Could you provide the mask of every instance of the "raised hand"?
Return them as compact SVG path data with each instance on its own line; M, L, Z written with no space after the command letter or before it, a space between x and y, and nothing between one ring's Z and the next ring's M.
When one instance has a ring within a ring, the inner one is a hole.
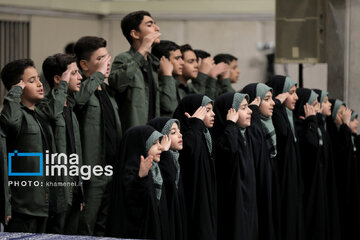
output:
M282 103L286 100L289 95L289 93L287 92L283 93L282 93L276 96L275 98L277 99Z
M315 116L316 114L315 106L314 108L313 106L308 104L307 102L304 106L305 118L307 118L311 116Z
M153 160L153 156L149 155L148 157L144 159L144 158L142 155L140 158L139 177L142 178L148 175L148 173L152 165Z
M111 56L109 55L107 55L102 58L101 58L97 64L97 70L95 71L100 72L105 76L106 76L106 74L110 69L110 64Z
M159 67L160 73L164 76L172 76L173 66L169 59L167 59L164 55L160 60L160 69Z
M218 75L222 74L227 71L229 70L229 65L223 62L216 64L211 70L209 74L209 76L216 79ZM230 74L229 75L230 77Z
M206 57L208 58L201 59L201 61L199 61L199 72L201 72L205 74L209 74L209 72L210 72L214 65L214 60L210 57Z
M185 114L188 118L197 118L203 121L206 115L207 111L206 112L206 107L202 106L200 106L191 117L186 111Z
M229 108L226 119L232 121L232 122L236 123L239 117L239 115L237 111L235 109L231 108L230 110Z
M21 81L13 86L19 86L23 89L24 89L26 85L23 80L19 80Z
M260 97L259 96L255 98L250 104L250 105L254 105L259 106L261 101Z
M352 112L350 108L346 108L343 113L341 117L342 122L348 125L350 124L351 116Z
M171 144L171 140L167 135L163 135L163 137L161 141L161 147L162 151L168 151L170 148Z
M144 56L149 52L155 40L161 36L161 33L159 32L154 32L145 36L140 47L139 46L138 52Z

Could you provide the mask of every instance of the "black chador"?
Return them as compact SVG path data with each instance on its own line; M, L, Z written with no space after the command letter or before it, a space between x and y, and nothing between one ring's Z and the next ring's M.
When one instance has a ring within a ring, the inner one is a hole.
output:
M302 239L303 230L302 221L302 194L303 188L301 176L301 169L299 152L296 133L294 128L293 115L292 111L288 109L278 100L274 98L275 104L272 118L276 133L277 151L276 165L280 188L281 207L280 211L281 215L281 239L286 240L290 239L295 240ZM275 97L282 93L288 92L295 84L290 78L283 76L273 76L266 84L273 89L273 96Z
M359 219L360 215L360 206L359 208L360 201L357 187L359 183L357 178L355 169L357 164L356 158L354 158L353 151L353 146L351 136L351 131L347 124L343 123L341 119L337 116L339 111L343 111L345 103L337 99L335 100L330 100L331 103L332 115L328 117L326 123L331 139L333 148L335 172L337 185L339 206L340 219L342 239L359 239L360 235L360 223ZM339 121L337 125L335 122L336 117Z
M236 239L253 240L258 239L258 225L257 212L256 189L256 181L253 154L252 153L252 143L246 128L242 129L237 124L227 119L227 114L229 109L234 108L237 112L244 98L248 98L248 95L239 93L226 93L221 95L216 99L214 107L215 115L214 135L215 141L215 147L214 151L215 155L218 191L218 239Z
M183 148L180 152L179 160L184 188L186 206L187 210L188 226L188 235L190 239L205 240L212 240L216 239L217 231L217 215L216 184L214 161L211 157L211 152L212 144L210 134L203 121L197 118L186 118L185 111L192 116L200 106L205 106L211 101L208 97L198 94L193 94L183 98L174 113L174 118L180 120L181 130L183 137Z
M115 237L143 239L161 239L165 240L169 239L169 234L167 204L165 187L162 183L162 177L157 164L154 160L147 176L141 178L139 176L140 156L147 157L150 148L162 135L150 126L139 126L128 129L122 140L120 152L120 161L115 164L111 203L109 211L109 217L107 225L107 235Z
M267 118L261 115L258 105L251 105L248 107L252 110L251 121L251 126L247 128L248 135L251 141L256 177L256 182L257 204L258 210L259 232L259 240L272 240L277 238L275 236L274 225L277 226L279 220L273 215L273 206L276 206L275 213L279 207L274 201L278 202L277 197L272 195L276 193L276 188L279 188L275 185L276 179L272 182L272 172L276 169L273 169L272 163L276 151L276 145L272 144L271 148L268 147L267 142L271 136L268 136L265 131L265 126L262 122L262 119L267 122L272 121L270 117ZM272 89L264 84L256 83L246 85L241 92L249 95L249 104L257 97L260 97L260 101L262 101L268 91L272 91ZM271 149L275 153L271 154ZM274 191L272 190L274 185Z
M327 188L327 173L328 163L325 158L324 153L324 144L323 135L318 125L316 115L312 115L305 118L304 106L307 104L312 105L319 95L310 89L302 88L296 91L299 98L296 104L294 112L295 118L295 127L297 131L298 140L300 147L301 160L304 188L303 202L304 210L304 221L305 239L322 240L330 239L331 234L330 229L329 208Z
M187 239L187 225L184 192L182 180L180 172L180 166L178 161L179 155L178 151L171 150L161 153L161 160L159 165L163 179L163 184L165 185L167 202L169 217L169 225L170 239L183 240ZM180 125L178 120L165 117L161 117L150 120L147 124L155 128L154 129L165 135L169 135L172 125L176 123L180 130Z

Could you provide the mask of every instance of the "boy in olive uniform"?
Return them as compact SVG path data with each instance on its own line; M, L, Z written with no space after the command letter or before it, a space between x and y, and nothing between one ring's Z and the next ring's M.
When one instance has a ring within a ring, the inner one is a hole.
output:
M2 80L8 92L4 99L4 107L0 118L1 126L5 131L7 138L7 148L8 152L18 151L18 153L45 153L48 149L51 154L55 149L52 130L45 115L35 106L44 96L43 87L32 60L28 59L22 59L8 63L3 69L1 73ZM44 173L40 176L28 176L9 176L10 197L11 209L11 219L5 227L5 231L14 232L27 232L42 233L45 231L48 214L49 204L49 188L46 186L47 178ZM39 173L41 168L41 161L36 157L22 156L18 158L14 152L11 169L13 173L19 173L23 172L34 173ZM26 181L26 186L18 184ZM43 169L45 169L45 159L43 162ZM39 183L38 187L35 183Z
M149 12L143 11L131 12L123 18L121 22L121 26L123 34L131 45L130 50L119 54L114 60L109 78L109 83L120 95L119 111L123 129L123 131L133 126L146 124L149 119L160 116L160 104L159 87L157 71L159 67L159 60L149 52L152 46L160 42L160 29L155 23Z
M87 79L82 83L91 82L92 89L88 87L87 92L91 94L90 98L85 94L81 94L81 88L79 93L74 93L74 97L76 105L76 110L80 128L80 132L82 147L82 153L83 165L89 165L93 167L97 165L103 166L108 165L113 165L118 159L118 154L117 149L120 144L122 133L118 106L115 99L115 92L111 87L104 83L104 79L108 77L110 70L110 56L107 51L106 46L106 41L102 38L91 36L79 38L74 47L78 65L82 72L84 79ZM110 188L111 177L104 175L98 176L92 175L90 179L83 181L83 185L85 205L80 215L79 230L79 234L101 236L105 235L105 229L110 198L109 186Z
M69 55L60 53L46 58L42 67L45 78L51 89L37 107L43 110L48 116L52 125L55 139L56 151L59 154L66 154L69 160L71 154L77 154L79 158L79 163L78 167L81 167L82 158L79 125L76 116L73 111L74 101L69 94L79 92L82 87L82 91L86 90L81 84L82 77L79 72L76 63L76 57ZM61 176L52 176L54 182L68 183L70 185L50 187L51 197L50 202L50 209L47 227L47 232L61 234L77 234L77 229L79 220L79 216L83 203L83 197L82 188L80 187L81 177L62 173ZM61 162L62 165L67 165L68 172L70 168L70 163ZM53 102L57 102L54 109L51 108Z
M222 93L231 92L235 92L231 85L237 82L240 74L240 70L238 66L237 59L237 58L230 54L219 54L214 57L214 60L216 64L224 63L229 66L228 67L228 72L220 75L219 76L216 83L216 97L222 94Z
M11 208L9 196L8 181L8 169L7 158L6 141L6 137L5 133L1 127L0 125L0 169L1 175L0 196L0 214L1 218L0 222L4 224L6 226L11 217Z

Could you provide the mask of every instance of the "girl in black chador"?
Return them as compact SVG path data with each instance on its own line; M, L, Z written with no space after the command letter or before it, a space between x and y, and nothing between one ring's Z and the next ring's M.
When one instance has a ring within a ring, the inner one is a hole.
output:
M179 160L184 188L186 206L187 210L188 228L188 235L190 239L205 240L213 240L217 239L217 219L216 182L214 162L211 156L212 148L212 141L210 133L208 129L212 127L214 123L214 116L212 100L206 96L198 94L193 94L183 98L174 113L174 118L180 120L181 130L183 137L183 148L180 152Z
M316 113L320 111L320 105L317 99L318 94L309 89L301 88L296 91L299 98L296 104L294 112L295 118L295 127L297 131L298 140L300 148L304 188L303 202L304 210L304 226L306 239L325 240L330 238L330 229L329 208L327 188L327 181L328 163L324 156L324 144L323 135L318 125Z
M302 210L302 194L303 190L298 142L294 124L293 111L295 107L295 104L298 99L296 92L296 83L289 78L289 77L276 75L272 77L266 84L273 89L274 98L275 104L272 118L276 134L276 140L277 152L276 163L278 178L279 178L281 210L280 208L281 231L280 236L282 240L302 240L303 229Z
M248 135L251 140L254 159L256 178L257 206L258 208L259 240L272 240L277 239L275 234L279 232L279 213L280 205L279 200L277 175L275 166L277 150L276 149L276 136L274 127L272 121L272 114L275 103L272 99L272 89L263 83L252 83L244 87L241 92L249 95L249 102L252 102L248 107L252 110L251 121L251 126L247 128Z
M182 240L187 239L187 226L184 193L180 167L178 160L179 156L179 151L182 150L183 146L182 134L180 132L180 124L178 120L165 117L160 117L149 121L147 124L153 127L164 135L168 135L171 142L170 150L162 153L159 165L163 178L164 183L166 190L167 201L169 216L169 224L171 239Z
M340 217L342 239L360 239L360 200L358 188L357 164L357 160L354 155L351 130L349 127L351 119L351 111L342 101L337 99L335 100L331 99L332 107L332 114L327 119L327 126L331 139L333 148L335 172L337 185Z
M221 95L216 99L214 108L216 115L214 130L215 140L215 153L217 177L218 189L218 213L219 217L218 226L218 239L236 239L253 240L258 239L258 225L257 212L256 189L256 181L253 154L252 153L252 143L248 133L247 129L251 124L251 116L252 112L248 106L248 95L239 93L226 93Z
M107 226L108 235L117 237L128 238L162 239L165 240L170 239L169 231L166 192L159 166L160 158L162 151L167 151L170 146L170 141L167 136L164 136L150 126L139 126L128 129L123 138L120 151L121 161L115 164L113 189L109 220Z

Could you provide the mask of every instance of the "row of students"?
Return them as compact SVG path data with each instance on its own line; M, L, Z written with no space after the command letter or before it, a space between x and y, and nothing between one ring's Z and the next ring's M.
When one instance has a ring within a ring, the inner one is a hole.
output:
M234 79L239 73L230 56L216 56L217 65L209 58L198 59L189 45L180 47L168 41L161 42L159 29L149 13L142 11L128 14L122 21L122 29L131 46L131 50L116 56L111 71L105 40L94 37L83 37L75 44L76 62L68 56L54 55L44 61L43 73L53 88L44 100L42 87L32 62L27 60L14 61L2 70L2 79L9 92L5 99L1 120L3 130L7 137L7 151L40 152L46 149L52 152L78 153L84 165L115 165L114 187L110 189L110 177L93 177L78 187L70 188L34 188L23 192L17 187L11 186L11 221L8 206L5 216L9 223L7 231L43 232L46 226L50 232L69 233L75 231L89 235L104 235L105 231L113 236L166 239L176 238L217 239L229 238L259 239L325 239L331 235L336 239L341 234L353 234L358 224L358 189L353 180L358 178L356 141L349 133L349 112L339 100L333 103L332 117L323 122L323 117L314 118L319 101L324 116L328 105L326 93L319 90L317 94L309 90L296 89L296 85L289 77L275 76L265 85L260 83L247 86L238 94L229 87L231 72L226 65L234 65ZM171 129L181 128L184 147L173 147L171 153L168 138L163 136L163 144L158 143L163 134L167 134L168 122L172 123ZM125 134L119 153L121 132L135 125L141 125L161 114L175 117L172 119L156 119L149 122L158 132L149 127L134 127ZM334 150L337 157L331 159L331 141L342 139ZM160 61L149 52L155 42L153 51L162 54ZM107 218L110 199L109 192L115 193L111 198L111 214ZM81 68L84 78L81 84L77 66ZM341 160L345 153L348 160L345 165ZM109 86L102 82L109 75ZM347 197L339 199L338 192ZM338 223L339 207L342 214ZM165 167L161 163L159 153L164 161ZM78 183L82 179L70 179ZM35 169L39 166L26 166ZM21 178L11 177L15 181ZM3 199L9 199L6 193ZM214 105L211 98L216 98Z

